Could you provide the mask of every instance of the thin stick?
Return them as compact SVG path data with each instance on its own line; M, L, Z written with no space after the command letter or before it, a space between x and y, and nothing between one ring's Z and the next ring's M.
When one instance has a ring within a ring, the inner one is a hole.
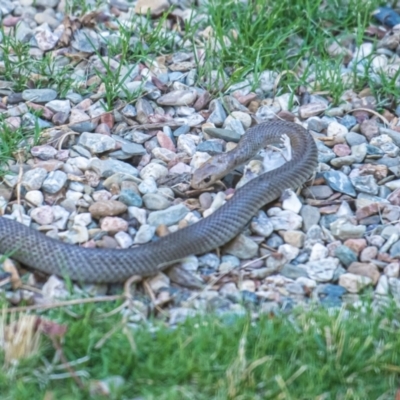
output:
M381 115L377 112L373 110L367 108L363 108L362 107L351 110L346 114L352 113L355 111L364 111L372 114L376 116L380 119L388 126L390 126L390 124L386 118Z

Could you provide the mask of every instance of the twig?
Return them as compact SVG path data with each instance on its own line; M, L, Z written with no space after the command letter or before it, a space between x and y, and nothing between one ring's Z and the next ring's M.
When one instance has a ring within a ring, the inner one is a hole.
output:
M52 335L49 335L49 336L56 351L58 351L63 364L70 374L72 378L73 378L77 385L81 390L82 390L86 389L83 383L70 364L65 356L61 345L58 339Z
M168 316L168 312L167 314L163 309L161 309L157 303L156 298L152 289L149 284L147 280L146 279L143 283L143 285L150 298L153 305L155 309L165 316Z
M363 108L362 107L351 110L346 114L352 113L356 111L364 111L372 114L376 116L380 119L388 126L390 126L390 124L388 120L383 116L377 112L373 110L367 108Z

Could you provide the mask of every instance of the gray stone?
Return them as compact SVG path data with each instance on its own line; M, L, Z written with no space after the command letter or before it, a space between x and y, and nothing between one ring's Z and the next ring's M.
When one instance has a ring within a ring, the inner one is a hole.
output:
M22 96L25 101L30 101L36 103L46 103L53 100L57 98L57 93L55 90L51 89L27 89L22 92Z
M358 191L363 192L369 194L376 195L378 194L378 190L379 188L375 180L375 178L371 175L366 175L364 176L359 176L353 177L352 176L351 181L354 186Z
M23 175L21 184L29 191L34 190L38 190L41 188L44 181L48 173L47 172L44 168L35 168L24 173Z
M53 100L49 102L45 104L45 106L55 113L60 112L62 112L68 115L69 114L71 109L70 102L69 100Z
M335 250L335 255L341 262L343 264L347 267L349 267L351 263L356 262L357 260L357 256L355 252L353 251L348 247L344 245L339 245Z
M220 264L220 260L218 256L216 254L212 253L208 253L198 258L199 265L200 269L201 267L205 268L209 268L213 270L216 270Z
M89 29L80 29L75 32L73 36L74 40L72 40L71 44L73 48L79 51L87 53L93 53L99 49L100 43L98 36L96 32Z
M317 207L313 207L309 205L304 205L301 210L300 214L303 219L303 228L304 232L308 232L312 225L317 225L321 217L321 215L318 208Z
M218 128L210 128L208 127L203 129L206 134L215 138L219 138L228 142L230 141L234 142L238 142L240 140L241 136L238 132L235 132L230 130Z
M138 176L138 170L134 167L129 164L122 161L110 159L106 160L101 160L97 158L92 158L89 164L89 168L96 172L99 176L108 178L117 173L121 173L130 175L134 176Z
M53 194L54 194L61 190L64 186L67 180L67 176L64 171L57 170L49 173L42 185L43 190L48 193Z
M179 205L172 206L167 209L158 211L151 212L148 217L148 223L153 226L158 226L162 224L169 226L173 225L177 223L181 220L188 214L190 210L186 206L182 204L177 204Z
M209 117L207 121L208 122L212 123L216 126L222 126L224 122L227 117L224 107L223 107L221 102L219 99L215 99L210 102L209 108L212 112Z
M399 258L400 256L400 241L396 241L390 248L390 256L393 258Z
M201 143L196 147L196 151L202 152L206 152L211 155L213 155L224 152L223 151L223 145L221 141L217 141L216 139L211 139L213 140L207 140Z
M170 206L171 202L164 196L158 193L148 193L143 196L143 201L144 203L146 208L150 210L163 210Z
M315 185L317 186L312 186L306 187L302 190L302 194L307 198L318 199L326 199L330 197L333 193L332 189L329 186L325 185Z
M340 123L346 127L349 130L354 127L357 123L357 119L354 116L350 115L346 115L340 119ZM353 132L348 132L351 133ZM346 138L347 140L347 137Z
M267 211L275 231L284 230L294 230L299 229L302 225L302 217L293 212L288 210L282 210L278 208L274 208Z
M348 177L344 173L337 171L332 170L326 172L323 174L326 182L332 189L341 193L347 194L354 197L356 193L352 184Z
M95 154L102 153L115 149L116 143L114 139L109 136L101 134L94 134L87 132L83 132L79 139L79 144L88 149L91 153Z
M240 234L234 239L225 246L224 247L224 251L229 254L233 255L241 259L248 259L253 257L257 255L258 249L258 245L252 240L248 237L242 234Z
M144 180L149 178L153 178L157 180L164 177L168 174L168 169L164 166L155 162L151 162L141 169L140 173L140 177Z
M316 143L318 150L318 162L327 164L333 159L336 157L336 154L328 147L321 142L322 141L317 140Z
M336 258L329 257L324 260L320 260L308 262L305 266L309 278L313 279L319 282L328 282L332 280L335 272L339 265L339 260Z
M296 279L300 277L308 277L308 274L305 266L300 264L301 265L286 264L280 269L279 273L283 276L290 279Z
M354 225L348 222L344 222L343 220L339 219L330 224L331 233L339 239L344 240L352 238L359 238L363 237L366 230L366 226L362 225Z
M181 106L192 105L197 98L197 94L195 90L176 90L163 95L157 99L157 103L161 105L168 106L168 105L173 106Z
M355 132L348 132L345 137L347 142L350 146L359 145L365 143L367 143L367 139L362 135Z
M141 207L143 203L142 199L139 194L135 193L133 190L129 189L122 189L118 198L118 200L125 204L125 205L130 206Z
M156 229L156 227L151 225L146 224L142 225L141 225L135 236L134 241L135 244L143 244L151 241L155 233Z
M49 128L53 126L50 122L44 120L44 119L40 118L33 114L29 112L25 113L22 117L22 124L25 128L30 129L34 129L38 126L41 129L45 129Z
M252 231L256 234L264 237L268 237L272 234L273 230L273 225L269 218L267 216L264 211L259 211L257 215L252 219L250 226Z
M177 137L183 134L189 133L191 127L185 124L181 126L174 131L173 134L174 137Z
M326 129L328 125L327 122L318 117L312 117L308 119L307 123L308 125L308 129L317 132L321 132L325 129ZM327 147L321 143L323 142L316 141L317 146L319 143L325 147Z

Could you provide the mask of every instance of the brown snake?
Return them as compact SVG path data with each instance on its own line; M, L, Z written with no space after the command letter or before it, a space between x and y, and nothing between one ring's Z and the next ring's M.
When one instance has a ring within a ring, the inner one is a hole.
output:
M121 282L133 275L148 276L189 255L205 253L225 244L239 234L245 226L261 207L278 198L285 189L299 187L310 177L317 165L317 150L314 140L306 130L297 124L281 121L274 121L254 126L249 129L234 150L211 159L195 173L192 183L193 187L201 187L220 178L221 169L227 173L225 161L230 160L234 167L254 156L258 151L269 144L276 144L284 133L290 138L292 149L292 157L290 161L276 169L258 176L236 191L233 197L214 213L196 223L165 236L155 241L131 249L90 249L64 243L48 237L13 220L2 217L0 221L0 254L11 254L12 258L33 269L48 274L67 276L73 280L82 282L105 283Z

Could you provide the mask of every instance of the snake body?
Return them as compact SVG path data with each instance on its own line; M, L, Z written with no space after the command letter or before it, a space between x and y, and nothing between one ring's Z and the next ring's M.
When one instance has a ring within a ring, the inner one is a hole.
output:
M13 220L4 217L0 218L0 253L9 254L12 258L33 269L48 274L55 274L59 276L66 276L75 281L95 283L112 283L121 282L133 275L148 276L189 255L205 253L225 244L235 237L245 226L261 207L278 198L285 189L299 187L309 178L317 165L317 150L314 140L306 130L297 124L281 121L274 121L254 126L247 131L235 149L222 155L241 163L255 155L260 149L271 143L277 143L284 133L290 138L292 149L292 159L275 170L265 173L252 180L236 191L233 197L212 214L196 223L165 236L155 241L131 249L113 249L85 248L64 243L48 237Z

